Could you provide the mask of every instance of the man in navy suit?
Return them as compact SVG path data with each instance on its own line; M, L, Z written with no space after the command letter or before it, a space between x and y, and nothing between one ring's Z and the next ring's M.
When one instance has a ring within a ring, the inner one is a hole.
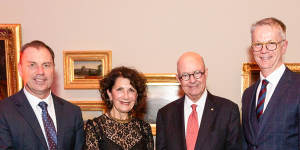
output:
M24 45L21 50L20 61L18 65L18 70L24 82L25 87L20 91L14 95L0 102L0 150L12 149L17 150L80 150L83 148L84 140L83 121L81 112L79 107L72 104L54 95L50 90L53 82L54 72L54 54L51 48L41 41L33 41Z
M286 27L283 22L275 18L265 18L253 24L251 28L252 44L251 48L254 58L260 69L260 80L245 90L242 99L242 121L245 140L243 147L247 150L293 150L300 149L300 79L300 75L293 72L286 67L283 63L283 56L287 50L288 42L286 39Z
M177 63L177 79L180 83L185 95L179 99L166 105L158 111L157 118L157 122L156 149L159 150L241 150L241 141L242 137L241 134L240 115L238 107L236 104L227 99L212 95L206 88L206 82L208 74L208 70L205 66L203 59L199 54L192 52L185 52L179 59Z

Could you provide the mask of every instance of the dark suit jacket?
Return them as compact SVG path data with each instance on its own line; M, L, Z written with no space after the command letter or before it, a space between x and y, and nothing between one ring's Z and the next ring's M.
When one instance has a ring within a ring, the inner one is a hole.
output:
M239 110L237 105L230 101L226 99L219 97L213 95L208 92L200 127L198 133L195 150L241 150L241 134L240 115ZM184 119L184 97L183 97L165 106L158 111L156 125L157 134L156 135L156 150L186 150L185 134Z
M293 150L300 149L300 139L299 135L300 125L300 75L292 72L287 68L284 73L279 82L265 110L261 121L257 122L257 120L255 117L255 113L256 91L259 84L259 81L245 90L242 100L242 116L243 130L245 138L245 143L243 147L248 150Z
M0 150L12 149L17 150L47 150L47 144L38 121L30 104L25 95L23 89L21 91L10 97L0 102ZM81 150L83 146L84 142L84 138L83 123L82 115L79 107L72 104L52 94L55 110L56 115L57 127L58 149L61 150Z

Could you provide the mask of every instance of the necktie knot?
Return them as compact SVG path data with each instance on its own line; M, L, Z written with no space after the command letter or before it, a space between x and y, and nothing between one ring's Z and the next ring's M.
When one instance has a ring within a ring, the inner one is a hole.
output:
M48 106L46 102L41 102L37 105L39 106L43 109L41 110L47 110L47 106Z
M262 82L263 87L264 86L267 86L269 82L268 80L264 79Z
M197 104L196 106L196 104L192 104L191 107L192 107L192 111L196 111Z

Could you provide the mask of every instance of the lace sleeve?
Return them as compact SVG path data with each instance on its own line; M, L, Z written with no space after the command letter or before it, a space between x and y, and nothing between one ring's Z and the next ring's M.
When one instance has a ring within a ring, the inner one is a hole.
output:
M147 150L154 150L154 142L152 133L150 125L148 123L144 122L143 129L147 139L146 138L147 144L146 142L147 146Z
M86 139L86 144L85 142L84 150L100 150L99 145L99 140L100 140L98 136L97 135L95 128L97 125L97 123L91 120L88 120L85 125L84 127Z

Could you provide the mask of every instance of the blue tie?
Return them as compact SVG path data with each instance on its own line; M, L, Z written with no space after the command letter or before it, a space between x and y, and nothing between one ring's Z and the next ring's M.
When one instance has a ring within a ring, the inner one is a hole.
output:
M264 104L267 90L267 84L270 83L266 80L263 80L261 86L261 87L258 98L256 110L257 117L258 121L260 121L263 113Z
M52 150L57 150L57 139L55 127L53 122L51 118L48 113L47 108L47 103L45 102L40 102L38 105L41 107L42 111L42 118L45 130L48 143L49 149Z

